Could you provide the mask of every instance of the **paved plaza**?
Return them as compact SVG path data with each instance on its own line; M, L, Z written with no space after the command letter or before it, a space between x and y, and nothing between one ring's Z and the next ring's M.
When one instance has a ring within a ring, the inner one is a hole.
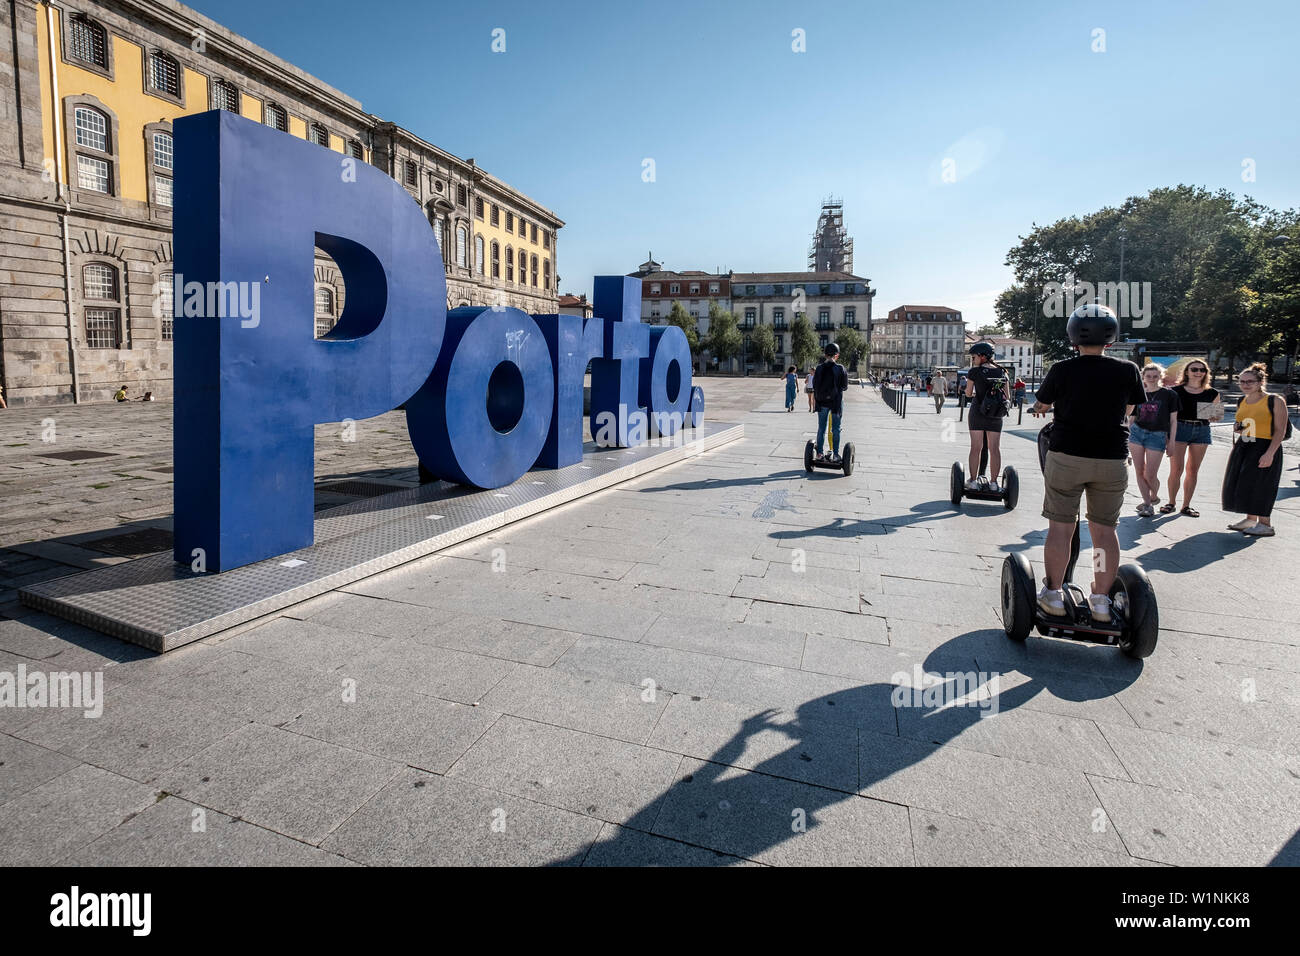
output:
M170 521L170 405L90 406L0 411L0 670L103 672L102 717L71 709L0 708L0 864L405 864L1286 865L1300 864L1300 589L1300 474L1290 448L1271 540L1233 535L1217 506L1227 444L1209 449L1196 502L1203 517L1121 518L1123 554L1146 568L1158 595L1162 628L1155 656L1136 663L1113 649L1035 637L1017 646L1002 633L998 589L1002 557L1023 550L1040 574L1044 528L1034 420L1008 425L1003 454L1021 475L1020 507L947 500L950 463L966 459L966 427L917 398L899 419L872 389L849 389L844 434L858 449L854 475L803 472L803 445L817 425L802 394L789 414L778 381L704 379L710 419L743 422L744 439L162 656L19 606L15 590L28 583L166 548ZM317 431L318 508L418 480L400 412L357 424L351 437L334 424ZM50 458L50 452L98 452L102 457Z

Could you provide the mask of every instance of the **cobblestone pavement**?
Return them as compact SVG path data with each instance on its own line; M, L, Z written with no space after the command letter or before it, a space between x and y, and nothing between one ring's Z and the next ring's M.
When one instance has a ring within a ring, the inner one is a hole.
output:
M103 671L103 716L85 719L79 709L0 709L0 862L306 864L1275 864L1300 862L1300 595L1293 589L1300 546L1300 490L1294 458L1287 460L1273 540L1231 535L1216 500L1227 448L1210 448L1197 501L1203 517L1121 518L1123 552L1148 570L1159 598L1162 633L1155 656L1135 663L1112 649L1034 637L1016 646L1001 633L997 576L1004 555L1021 550L1041 569L1041 485L1030 420L1009 427L1003 450L1022 478L1020 507L947 502L950 462L965 458L966 427L915 402L901 420L870 390L850 389L844 427L859 456L854 475L804 474L801 451L815 418L782 409L782 387L770 380L706 380L711 418L744 420L745 439L161 657L21 608L0 623L0 670ZM39 410L1 419L4 525L10 585L84 561L114 560L74 539L90 527L166 526L167 408L56 409L57 450L106 450L115 456L73 463L39 458ZM357 443L337 442L337 425L318 433L318 485L341 476L379 481L413 480L400 416L359 423ZM51 532L72 550L39 555Z

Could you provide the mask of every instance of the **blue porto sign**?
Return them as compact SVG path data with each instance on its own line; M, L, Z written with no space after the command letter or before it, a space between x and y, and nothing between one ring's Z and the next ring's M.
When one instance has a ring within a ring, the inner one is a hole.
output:
M508 307L446 309L445 269L431 227L410 195L385 173L358 161L219 109L175 120L174 345L175 560L213 571L227 570L305 547L313 543L315 424L373 417L405 404L409 436L422 465L439 478L484 489L511 484L533 467L562 468L582 459L584 376L591 365L591 434L600 447L631 447L699 425L704 409L702 390L692 385L689 347L681 328L645 326L640 320L640 282L624 276L595 277L594 317L528 314ZM314 337L314 246L328 252L341 270L346 288L345 307L333 331L319 339Z

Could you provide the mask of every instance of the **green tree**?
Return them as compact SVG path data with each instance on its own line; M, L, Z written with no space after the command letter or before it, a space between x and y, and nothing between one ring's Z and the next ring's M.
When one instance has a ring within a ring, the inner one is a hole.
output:
M775 360L776 352L775 334L771 326L759 325L752 332L750 338L750 353L749 357L754 363L759 371L766 371Z
M982 337L1003 336L1007 335L1008 330L1006 326L1001 324L994 324L992 325L985 325L980 327L976 330L976 334Z
M675 300L667 317L667 324L674 325L682 328L686 336L693 359L698 358L700 347L700 338L697 320L689 315L680 302Z
M702 345L721 363L726 363L729 370L731 360L740 354L743 346L743 340L734 314L721 308L715 300L711 300L709 307L709 328Z
M857 329L845 326L839 329L836 334L835 341L840 350L840 362L847 368L852 368L868 351L869 347L867 342Z
M791 351L795 362L802 371L813 366L818 357L819 349L818 340L805 313L799 312L795 316L791 326Z

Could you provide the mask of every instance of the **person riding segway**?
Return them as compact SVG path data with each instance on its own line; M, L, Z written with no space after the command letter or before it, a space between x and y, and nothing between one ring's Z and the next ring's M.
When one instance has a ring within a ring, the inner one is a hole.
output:
M963 497L981 500L1002 501L1007 511L1015 508L1018 498L1018 477L1013 467L1009 466L1001 473L1002 481L997 480L1001 461L1000 442L1002 419L1010 413L1009 382L1006 371L994 361L994 349L990 343L980 342L971 346L972 366L964 387L964 397L969 403L970 452L968 462L971 478L967 481L960 462L953 463L950 484L950 499L954 507L959 507ZM985 476L986 468L991 464L991 478Z
M839 353L837 344L831 341L825 348L825 358L813 374L813 389L818 417L818 428L816 442L808 441L805 448L805 470L810 473L814 468L825 468L842 471L846 476L852 473L854 452L852 443L844 445L842 456L840 452L840 429L843 405L843 395L848 386L848 372L836 360ZM830 454L823 453L827 431L828 417L830 424Z
M1117 339L1118 321L1111 310L1096 303L1078 307L1067 322L1067 336L1080 354L1054 364L1041 384L1032 413L1038 418L1052 411L1055 419L1039 433L1040 457L1045 483L1043 515L1050 523L1044 554L1047 578L1035 601L1033 575L1027 559L1019 552L1009 554L1003 563L1001 592L1004 629L1013 640L1023 641L1033 626L1042 634L1116 645L1129 657L1145 658L1154 651L1158 635L1158 609L1147 575L1136 564L1119 565L1120 550L1116 529L1127 485L1128 417L1146 396L1135 364L1104 355L1105 348ZM1079 513L1081 495L1087 494L1087 517L1094 550L1094 576L1089 596L1070 581L1080 548Z

